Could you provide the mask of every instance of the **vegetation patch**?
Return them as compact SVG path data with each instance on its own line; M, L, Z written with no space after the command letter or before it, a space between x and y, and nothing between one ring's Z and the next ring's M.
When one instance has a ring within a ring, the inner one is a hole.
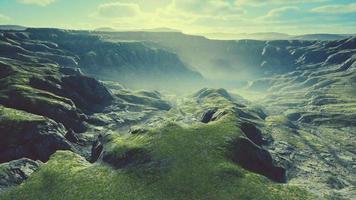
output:
M230 115L222 119L208 124L194 125L188 128L170 123L159 128L151 129L148 134L124 137L117 135L105 136L108 155L115 155L119 158L134 155L128 152L135 152L133 159L141 159L142 153L151 157L144 164L132 162L130 167L113 168L109 165L91 164L76 154L66 151L59 151L37 172L24 183L17 188L3 195L1 199L124 199L238 199L313 199L307 192L296 187L273 183L264 177L247 171L230 161L225 155L228 142L232 138L243 135L235 124L236 118Z

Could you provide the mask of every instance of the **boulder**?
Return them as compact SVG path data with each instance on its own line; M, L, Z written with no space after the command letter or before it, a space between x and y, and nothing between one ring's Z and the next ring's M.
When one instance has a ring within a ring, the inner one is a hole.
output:
M0 164L0 193L20 184L25 180L35 171L39 168L42 163L41 161L36 161L26 158L22 158L20 159L11 161L6 163Z

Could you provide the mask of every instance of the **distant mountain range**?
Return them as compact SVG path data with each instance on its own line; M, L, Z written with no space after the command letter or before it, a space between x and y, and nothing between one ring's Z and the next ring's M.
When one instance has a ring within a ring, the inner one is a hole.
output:
M181 32L180 30L174 29L163 27L154 28L150 29L138 29L124 30L120 30L109 27L102 27L94 29L94 31L101 32L118 32L125 31L142 32Z
M229 40L251 39L256 40L335 40L344 39L350 37L355 36L356 34L329 34L325 33L315 34L295 35L291 35L283 33L273 32L263 32L259 33L205 33L199 34L205 36L210 39Z
M254 33L225 33L219 32L221 33L215 32L217 33L203 33L199 35L205 35L207 38L212 39L228 40L245 39L249 39L268 40L285 39L289 39L291 36L287 34L275 32Z
M0 30L25 30L27 27L22 26L18 25L0 25Z
M259 40L336 40L345 39L356 35L356 34L338 34L322 33L312 34L296 35L292 35L284 33L274 32L269 32L247 33L236 33L216 32L211 33L198 33L193 35L198 35L207 37L208 39L227 40L240 40L244 39ZM100 27L93 30L93 31L98 32L163 32L182 33L182 31L175 29L165 27L161 27L149 29L117 29L110 27ZM24 30L29 27L17 25L0 25L0 30Z

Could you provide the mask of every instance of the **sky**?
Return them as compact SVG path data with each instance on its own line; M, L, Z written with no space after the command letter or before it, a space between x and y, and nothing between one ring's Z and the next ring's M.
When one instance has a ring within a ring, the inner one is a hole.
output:
M104 27L109 27L119 30L147 29L164 27L181 30L186 33L245 33L268 32L279 32L291 34L334 33L341 33L356 34L356 0L0 0L0 24L13 24L34 27L53 27L71 29L92 29Z

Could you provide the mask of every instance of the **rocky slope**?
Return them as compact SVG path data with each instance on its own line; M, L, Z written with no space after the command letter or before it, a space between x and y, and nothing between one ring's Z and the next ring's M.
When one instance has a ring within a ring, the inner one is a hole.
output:
M336 198L348 198L352 199L355 195L355 176L354 172L356 117L355 112L356 82L355 38L329 42L320 42L315 45L306 48L306 52L296 59L297 68L291 72L252 82L248 90L257 90L266 96L258 102L264 106L270 116L267 120L273 137L277 140L286 141L270 148L285 166L290 166L288 172L291 182L306 185L312 181L314 186L309 186L319 193L323 191L330 194ZM289 132L294 134L286 134Z
M209 41L191 36L187 46L193 48L183 54L182 41L187 42L186 36L168 34L167 39L156 33L136 33L129 37L155 37L144 42L112 41L119 39L103 34L52 29L28 29L24 31L0 31L0 181L0 199L218 199L353 199L355 195L354 169L355 125L355 76L355 38L333 41ZM252 81L247 90L265 95L256 101L247 101L233 91L222 89L203 88L192 94L178 95L161 91L133 90L123 86L117 80L134 87L130 82L140 80L141 88L150 88L145 85L155 81L165 89L183 87L192 83L199 83L200 75L190 70L175 54L167 51L175 51L185 63L193 64L198 62L216 66L212 59L220 59L221 67L228 63L243 62L235 70L239 70L244 66L247 72L264 79Z
M79 68L85 73L106 80L110 80L119 81L131 87L135 87L146 84L146 88L162 88L161 83L166 82L165 88L173 89L186 86L192 83L198 83L202 81L202 76L198 73L193 71L188 67L174 54L161 49L148 47L139 42L107 42L85 31L71 31L55 29L27 29L24 31L1 31L1 50L7 57L26 61L39 59L38 62L45 63L51 62L59 65L62 67Z
M342 40L306 40L299 38L288 40L275 40L271 41L253 40L232 40L228 41L224 40L210 40L200 36L187 35L175 32L171 33L124 32L98 32L94 34L109 40L115 41L130 40L147 42L147 45L163 47L175 52L185 62L195 67L201 74L210 79L219 79L222 81L230 80L236 82L239 80L248 80L255 79L259 77L268 77L274 74L280 74L294 71L302 63L315 63L325 61L331 54L341 50L353 48L341 45L341 43L345 43L351 35ZM331 46L335 47L333 51L328 51L332 48ZM337 48L339 42L341 47Z
M142 91L134 93L125 89L121 85L109 82L105 83L83 74L80 70L77 62L78 56L65 49L58 47L58 44L45 40L34 40L29 32L10 32L6 31L1 33L0 50L0 133L1 153L0 158L1 168L1 190L6 190L27 178L31 172L38 168L35 160L46 162L52 154L58 150L69 150L85 157L89 160L91 155L88 149L98 133L97 129L107 124L116 126L121 122L128 124L126 120L139 121L140 117L132 113L131 120L129 116L121 117L119 112L113 112L117 110L122 111L121 115L129 109L134 110L143 117L160 109L165 110L170 108L169 104L162 100L158 93L153 93ZM119 92L113 92L104 85L109 85L115 89L119 89ZM105 113L109 116L103 115L97 116L97 113ZM16 160L25 158L33 160Z

